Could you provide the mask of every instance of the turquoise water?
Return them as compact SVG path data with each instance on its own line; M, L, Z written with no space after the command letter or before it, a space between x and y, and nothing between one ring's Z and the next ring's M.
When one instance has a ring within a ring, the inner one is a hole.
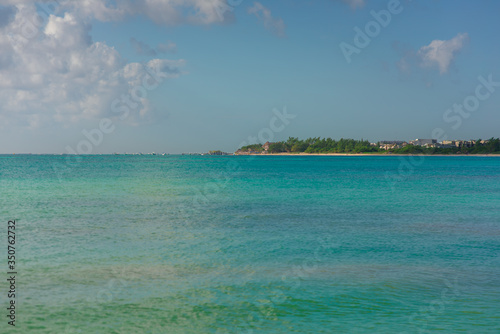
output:
M135 156L0 156L0 216L4 226L1 244L6 254L6 221L17 218L18 305L15 331L22 333L440 333L500 333L500 157L355 157ZM6 284L0 297L3 310L7 304ZM3 312L0 333L10 330ZM0 264L5 277L7 263Z

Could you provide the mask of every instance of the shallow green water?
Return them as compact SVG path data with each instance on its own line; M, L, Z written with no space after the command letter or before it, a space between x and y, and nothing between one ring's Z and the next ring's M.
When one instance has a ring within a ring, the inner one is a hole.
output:
M7 220L17 219L18 285L16 331L22 333L396 333L457 332L500 333L500 158L464 157L359 157L129 156L0 156L0 217L4 225L1 244L6 256ZM7 332L7 318L3 314L0 332ZM7 293L1 292L0 301L7 306ZM6 277L6 259L1 268Z

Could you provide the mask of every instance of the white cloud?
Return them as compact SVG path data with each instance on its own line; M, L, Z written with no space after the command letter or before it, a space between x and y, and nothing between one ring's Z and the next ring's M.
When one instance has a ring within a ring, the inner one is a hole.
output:
M0 117L3 121L3 126L12 125L20 125L34 127L55 121L63 124L113 115L110 107L113 100L129 93L132 88L141 83L146 74L145 66L135 63L127 64L117 51L105 43L93 41L89 34L91 27L88 22L75 13L67 12L61 16L49 15L45 21L34 25L31 21L36 15L36 8L34 4L16 5L13 19L0 28L0 96L2 103L0 107ZM171 78L179 76L184 60L173 60L158 59L150 61L147 65L158 69L167 77ZM147 99L142 99L126 120L136 123L148 117L149 105ZM82 3L92 3L92 1L82 1Z
M270 10L262 5L262 4L258 2L254 2L254 5L248 9L248 13L254 15L262 22L266 29L270 30L279 37L285 37L285 25L282 19L278 19L273 17Z
M228 4L223 0L142 0L137 2L134 9L144 14L158 24L171 25L184 23L197 24L207 24L224 22L223 9Z
M126 15L130 14L130 8L127 1L120 0L116 1L116 6L111 5L109 1L103 0L81 0L77 1L67 0L59 0L62 10L70 10L79 16L85 18L92 17L100 21L115 21L123 19Z
M164 25L191 24L206 24L221 23L227 21L231 16L232 8L228 5L226 0L137 0L133 1L125 0L117 0L115 5L110 4L110 1L94 0L82 0L78 1L64 0L60 0L64 9L73 11L78 13L83 17L92 17L101 21L113 21L120 20L130 15L144 15L156 23Z
M462 33L449 40L434 40L428 45L420 48L417 54L420 60L420 65L423 67L432 67L437 66L441 74L443 74L447 72L456 55L463 47L469 39L468 33Z
M44 0L40 1L30 0L0 0L0 5L7 6L33 5L35 2L44 11L50 14L60 14L66 12L70 12L81 18L88 19L92 18L103 22L110 21L118 21L130 16L143 15L158 24L165 25L192 24L205 24L224 23L233 19L233 10L235 5L231 5L234 1L220 0L112 0ZM0 11L0 18L3 16Z
M42 0L0 0L0 88L0 114L1 126L15 124L33 127L56 121L65 124L109 115L111 102L125 94L141 82L147 74L144 66L136 63L128 64L113 47L103 42L93 41L90 34L92 20L106 21L118 21L133 16L141 15L161 25L195 24L200 25L224 23L232 19L233 8L225 0ZM168 53L175 53L176 45L170 41L153 47L134 39L132 43L137 52L153 57ZM185 63L181 60L154 59L147 66L160 69L165 77L172 78L182 75L180 69ZM141 98L135 112L127 118L132 124L148 118L152 107L146 98ZM262 17L266 26L273 28L276 33L284 32L284 25L281 20L272 19L268 10L263 7L256 15Z

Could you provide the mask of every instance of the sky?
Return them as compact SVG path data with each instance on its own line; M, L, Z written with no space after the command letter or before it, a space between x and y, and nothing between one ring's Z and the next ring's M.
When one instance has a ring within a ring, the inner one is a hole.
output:
M493 0L273 0L176 0L56 1L0 0L0 153L73 153L90 154L134 152L182 153L215 150L233 152L243 144L299 138L320 137L365 139L375 142L381 140L410 140L418 138L453 139L483 139L500 136L500 46L498 33L500 29L500 2Z

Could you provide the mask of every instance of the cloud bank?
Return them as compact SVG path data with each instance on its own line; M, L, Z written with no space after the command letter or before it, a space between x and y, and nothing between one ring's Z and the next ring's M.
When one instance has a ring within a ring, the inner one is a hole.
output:
M16 1L0 0L0 58L0 99L4 102L0 106L0 126L19 126L33 128L56 123L65 126L82 120L113 116L111 107L113 100L127 94L149 74L147 70L161 72L162 79L178 77L185 62L181 60L155 59L146 64L128 63L124 60L117 50L103 42L93 41L90 35L91 25L91 18L102 20L114 20L122 18L130 9L131 4L123 1L127 6L110 7L107 2L90 0L74 2L49 2L39 3L23 0ZM140 97L127 120L135 125L150 117L150 107L146 97ZM142 49L145 54L152 56L175 51L175 44L159 44L155 49ZM156 69L150 69L154 65ZM155 1L144 1L150 3Z
M170 26L187 24L196 25L224 24L232 19L234 8L241 4L240 0L85 0L78 1L68 0L0 0L0 97L3 103L0 107L0 126L18 125L33 128L56 122L65 125L87 119L94 119L105 116L109 117L110 107L116 99L128 93L150 73L153 65L161 72L162 78L175 78L182 74L183 60L163 59L163 55L176 52L176 43L168 42L152 47L134 37L129 40L137 54L154 58L148 64L128 63L112 45L91 39L92 21L113 22L123 20L133 16L142 16L160 25ZM286 34L283 20L273 17L270 10L256 1L247 13L256 16L265 27L281 38ZM136 101L138 105L127 119L135 124L148 117L150 110L148 99L144 97Z
M123 19L128 16L137 15L143 15L158 24L165 25L192 24L206 24L221 23L230 19L231 9L226 0L137 0L133 1L127 0L117 0L113 2L109 1L95 0L73 1L65 0L60 2L65 10L79 13L83 17L91 17L101 21L115 21Z

